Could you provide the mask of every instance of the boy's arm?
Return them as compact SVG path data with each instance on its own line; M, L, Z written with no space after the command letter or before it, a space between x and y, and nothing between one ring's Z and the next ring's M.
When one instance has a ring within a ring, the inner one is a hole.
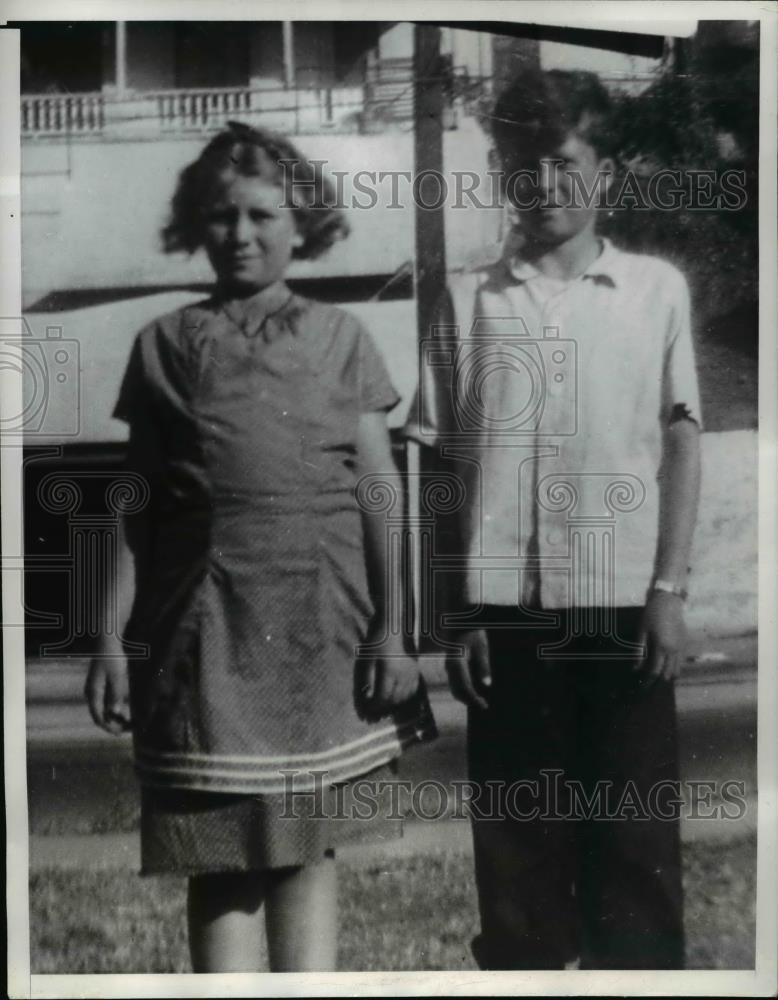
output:
M660 479L660 521L655 576L685 586L698 507L700 484L700 432L697 423L690 419L679 419L669 425L664 434L663 464Z
M419 673L417 664L406 652L402 634L393 627L393 622L403 623L406 596L404 592L404 545L390 548L386 514L363 509L362 513L369 586L375 614L368 633L367 644L375 644L375 650L363 663L357 692L358 700L371 714L380 714L412 697L418 687ZM357 437L357 473L359 478L369 475L377 476L398 497L392 508L392 519L403 521L404 509L402 480L394 460L384 412L367 412L360 416Z
M477 627L453 627L443 625L443 639L461 648L461 652L447 651L445 665L450 689L455 698L465 704L483 710L489 706L483 692L491 683L487 637L484 629ZM463 588L464 581L461 571L456 574L449 572L436 572L431 580L421 580L421 587L432 602L431 621L442 622L448 613L462 612L465 607ZM435 521L435 551L440 554L462 556L462 538L459 512L437 513ZM456 474L456 463L441 456L439 446L425 447L423 468L433 475L437 473ZM426 637L421 635L422 644Z
M685 588L698 505L700 484L700 467L699 428L695 420L683 418L671 423L665 430L662 468L660 478L660 504L658 540L654 578ZM644 614L641 641L647 645L644 669L653 678L663 677L669 680L678 676L685 637L682 596L653 589L648 596Z
M456 463L441 454L441 437L454 431L456 424L454 417L454 393L451 367L430 364L426 356L422 354L419 375L419 387L405 430L407 436L418 443L423 450L422 467L426 473L457 474ZM446 669L452 694L459 700L475 708L484 709L488 706L483 693L491 682L486 635L482 628L446 628L445 639L460 646L462 655L449 651L446 656ZM421 580L422 600L427 600L432 604L430 620L440 623L442 614L464 610L462 574L437 572L430 580ZM452 357L456 355L456 339L459 333L452 294L447 288L441 295L434 310L431 327L438 327L438 347L449 347ZM445 554L462 555L462 544L460 518L457 512L446 514L438 512L435 518L435 552ZM468 295L475 295L475 286L468 285ZM429 637L422 635L420 639L422 648ZM443 336L440 327L447 331Z

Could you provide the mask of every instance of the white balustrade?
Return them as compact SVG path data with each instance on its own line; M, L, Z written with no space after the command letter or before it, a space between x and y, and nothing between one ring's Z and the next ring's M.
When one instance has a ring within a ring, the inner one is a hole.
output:
M317 133L323 131L358 131L357 115L365 110L366 90L361 86L302 88L265 87L151 90L130 92L121 96L112 93L56 94L23 95L21 101L22 135L30 137L74 136L160 134L217 130L233 119L293 134Z
M99 93L72 93L64 94L23 95L21 101L21 113L22 133L26 135L91 134L101 132L104 122L104 104L103 95Z

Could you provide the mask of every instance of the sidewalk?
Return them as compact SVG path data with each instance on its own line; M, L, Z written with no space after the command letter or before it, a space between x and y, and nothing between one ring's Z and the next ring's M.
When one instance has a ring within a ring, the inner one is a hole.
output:
M755 677L756 663L756 633L750 632L742 635L719 637L711 637L704 634L690 635L685 662L678 687L725 681L738 682ZM83 690L89 659L80 657L71 659L31 659L27 662L25 677L26 699L29 712L34 705L71 703L80 706L83 702ZM429 687L434 688L447 686L441 658L423 657L421 663ZM31 738L35 733L35 727L28 722Z
M72 818L81 822L109 805L121 785L125 800L136 794L129 737L113 738L93 726L81 698L85 660L30 663L27 675L28 772L32 814L40 823L41 811L55 814L64 833L52 836L34 835L30 838L30 868L101 869L139 870L138 833L73 834ZM746 810L741 820L688 819L682 823L682 837L686 843L701 839L723 841L744 837L756 830L756 641L750 636L694 642L677 691L683 780L743 780L746 792ZM428 669L431 699L440 734L438 741L413 749L403 757L401 778L416 783L432 778L447 783L466 778L465 728L466 711ZM403 839L341 848L339 855L347 865L368 866L416 854L471 852L469 823L463 819L415 820L406 822Z
M51 868L62 870L125 870L138 873L140 863L139 836L136 832L77 836L30 836L30 869L34 871ZM338 857L344 864L359 868L388 863L418 854L431 855L441 853L472 854L470 827L468 820L427 821L406 822L402 839L364 844L347 845L338 849ZM702 841L723 843L751 835L756 832L757 816L756 800L749 800L743 818L739 820L708 819L684 820L681 825L682 842L689 843Z

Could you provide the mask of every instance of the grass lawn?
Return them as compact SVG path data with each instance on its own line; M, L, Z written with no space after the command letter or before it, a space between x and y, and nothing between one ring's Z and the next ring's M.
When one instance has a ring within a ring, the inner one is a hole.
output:
M185 931L185 882L181 879L144 879L125 871L72 872L51 869L31 873L31 933L33 973L156 973L189 971ZM341 928L339 965L342 970L457 970L474 968L468 945L478 926L470 857L453 853L381 860L364 868L340 867ZM750 838L727 844L699 843L685 845L687 964L689 968L746 969L754 966L755 839Z

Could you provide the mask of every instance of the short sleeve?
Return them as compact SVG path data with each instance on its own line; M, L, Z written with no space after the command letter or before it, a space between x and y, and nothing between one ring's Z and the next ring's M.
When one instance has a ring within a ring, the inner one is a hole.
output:
M679 419L692 419L702 428L701 408L691 329L690 297L687 282L679 272L673 271L677 279L674 285L665 348L662 393L662 424L667 425Z
M149 519L153 517L156 486L160 475L161 459L158 428L155 426L148 381L143 362L142 331L136 337L131 349L112 416L129 424L129 436L125 458L125 469L144 478L149 491L149 500L142 509L124 517L124 528L127 543L136 561L136 573L142 575L145 571L142 567L148 557L149 531Z
M358 391L360 412L390 411L399 402L400 397L392 383L382 357L371 335L360 325L358 333Z
M453 390L451 381L456 334L454 308L450 292L446 290L440 297L434 309L430 335L422 345L419 359L418 386L411 404L403 432L406 437L420 444L432 446L453 427Z
M112 414L115 419L121 420L129 425L129 434L126 457L127 467L145 476L150 483L156 479L159 473L161 460L159 428L155 418L156 411L143 359L143 330L135 339L122 380L117 400Z
M131 425L139 413L143 413L147 402L145 398L147 394L144 375L140 333L134 341L122 380L118 396L112 413L113 417Z

